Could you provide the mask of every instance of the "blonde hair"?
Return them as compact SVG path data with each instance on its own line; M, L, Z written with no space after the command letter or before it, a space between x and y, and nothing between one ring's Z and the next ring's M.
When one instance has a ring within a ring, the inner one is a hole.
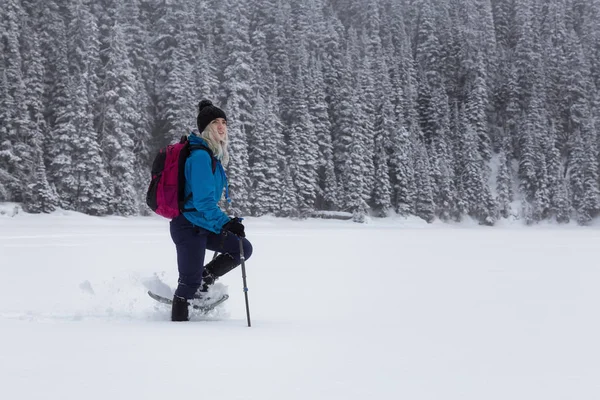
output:
M228 135L226 131L224 140L220 140L219 135L217 129L215 125L209 123L201 134L201 136L207 143L216 158L220 160L224 167L229 163L228 143Z

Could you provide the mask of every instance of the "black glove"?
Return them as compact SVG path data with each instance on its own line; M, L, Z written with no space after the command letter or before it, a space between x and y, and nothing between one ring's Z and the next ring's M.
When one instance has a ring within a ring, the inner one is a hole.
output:
M245 230L244 226L239 218L235 217L236 218L233 218L223 226L222 231L227 231L232 233L240 237L245 237Z

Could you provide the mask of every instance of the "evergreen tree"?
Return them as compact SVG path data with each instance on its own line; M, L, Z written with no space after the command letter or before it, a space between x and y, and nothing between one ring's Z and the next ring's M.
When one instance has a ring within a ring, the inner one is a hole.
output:
M70 161L71 175L66 188L65 196L60 196L66 201L68 206L76 210L93 215L103 215L108 212L107 203L107 192L105 184L108 180L103 162L97 133L93 127L94 111L93 105L98 94L98 90L90 76L96 69L99 58L98 30L95 19L91 13L88 5L82 0L78 0L72 6L71 13L73 17L68 26L69 69L72 80L70 103L72 111L67 122L70 126L66 132L67 140L71 141Z
M10 117L9 112L12 102L8 90L8 86L6 82L6 74L2 68L0 78L0 201L11 201L11 196L9 187L12 185L16 185L15 178L9 171L12 156L11 147L12 147L8 138L7 122Z
M256 127L248 134L248 151L251 179L250 201L252 215L278 214L282 206L281 202L280 191L283 185L283 178L282 167L285 163L285 152L283 140L283 126L276 106L277 102L275 77L270 68L266 47L266 40L262 31L257 30L252 38L253 60L256 66L253 81L254 104L253 111Z
M290 217L295 218L299 217L297 195L288 164L286 162L283 169L283 184L280 188L280 197L279 202L281 205L276 215L282 217Z
M536 168L538 156L538 148L535 134L536 130L534 117L531 113L527 121L522 127L521 140L519 144L520 151L519 166L520 189L524 197L523 201L533 205L535 194L538 188Z
M461 143L463 157L461 169L462 193L466 208L466 212L471 216L475 218L482 224L491 225L495 222L496 206L488 186L481 155L478 150L478 143L476 131L472 125L467 121L463 121L462 127L463 131L463 135Z
M468 98L465 112L469 119L469 122L476 132L478 139L478 149L483 159L488 162L491 158L491 153L490 136L488 127L486 111L488 107L488 100L486 80L486 73L481 55L477 59L474 75L476 76L468 94Z
M458 213L455 209L456 199L456 195L453 183L453 167L451 157L451 153L445 137L437 137L432 144L431 149L430 163L431 169L431 175L433 186L433 198L436 209L436 215L441 219L446 221L452 218L458 219Z
M317 144L313 138L315 135L315 129L311 122L306 105L299 102L293 110L294 121L291 127L291 138L290 143L289 158L291 162L290 168L298 196L297 196L299 211L301 217L308 217L314 209L317 191L317 163L318 149ZM295 93L304 93L301 89Z
M250 192L251 215L259 216L267 214L277 214L286 208L286 204L281 204L280 191L284 185L283 180L282 166L286 165L282 147L282 124L270 98L266 102L259 91L256 96L255 113L257 123L261 128L255 130L256 134L249 149L249 153L252 188ZM283 201L287 203L290 199L284 197Z
M508 218L512 213L511 204L513 200L513 195L511 173L510 162L507 158L505 152L501 152L498 161L499 167L497 173L496 181L497 185L496 189L497 195L496 202L497 200L499 215L503 218Z
M381 217L385 217L392 208L391 199L391 191L389 171L388 156L386 149L387 139L384 135L377 135L375 138L374 161L375 169L373 196L373 203L375 208Z
M58 204L58 200L46 177L46 172L43 159L40 153L37 162L37 169L35 175L35 181L30 185L31 197L27 202L26 211L33 213L48 213L54 211Z
M20 45L20 39L22 34L21 23L24 17L23 10L19 0L6 0L3 9L3 35L2 39L4 52L3 84L4 88L2 110L0 116L2 124L0 138L0 169L4 170L12 177L3 184L7 193L6 197L10 200L19 202L23 200L28 188L33 165L29 155L33 150L28 144L28 129L31 123L28 117L26 102L26 90L21 68L23 60Z
M250 184L248 158L248 137L254 127L255 122L252 115L251 106L253 102L252 93L252 79L253 75L250 42L248 30L249 22L246 16L245 5L235 3L228 6L232 16L226 27L225 34L225 45L227 57L224 65L222 91L222 104L228 116L228 133L232 155L228 173L230 181L231 197L234 202L234 214L250 212L250 205L248 201Z
M541 141L541 149L545 157L546 163L549 198L549 216L554 216L558 222L569 222L570 208L569 200L562 171L563 169L559 151L556 145L557 136L554 125L549 124L547 134L542 136Z
M218 72L217 64L215 58L215 53L213 45L213 36L208 36L203 42L201 46L201 50L198 56L197 65L195 69L196 73L196 86L198 89L199 97L211 99L217 98L219 91L219 82L217 78Z
M413 164L413 141L410 136L408 131L399 123L397 128L392 135L392 153L390 157L390 179L392 187L392 203L396 212L402 215L407 215L412 214L415 210L416 190L415 173Z
M445 135L448 129L449 112L447 95L444 87L442 71L440 69L443 64L443 54L440 41L435 30L435 20L433 11L429 2L423 1L420 5L420 16L417 40L415 46L416 60L419 70L419 89L418 108L421 128L427 144L431 144L433 138L439 135Z
M167 8L167 14L164 19L164 24L170 24L170 26L163 26L169 36L164 38L163 46L163 55L170 59L161 58L162 70L165 78L165 82L161 98L158 104L160 117L164 124L162 135L168 142L176 142L184 135L188 134L194 125L198 102L194 101L196 98L194 68L192 55L197 53L199 45L195 40L193 14L189 3L174 3Z
M134 185L134 161L133 142L132 138L134 131L133 123L136 119L136 100L135 91L137 82L134 70L130 62L121 24L117 19L111 29L109 42L104 55L106 61L104 85L101 89L102 112L100 116L100 141L102 146L108 174L118 179L112 179L108 184L110 196L109 213L121 215L132 215L137 213L138 207Z
M286 33L286 27L289 26L289 12L287 2L276 0L271 0L266 2L265 7L268 17L264 27L267 46L268 55L277 84L277 91L279 98L280 112L282 120L289 128L290 119L287 100L291 99L292 95L292 75L288 50L288 36ZM289 139L289 129L285 129L284 134L285 141Z
M31 200L31 182L38 180L39 169L38 164L38 159L43 150L44 135L47 128L43 113L44 109L43 102L43 90L44 68L42 64L36 21L39 17L37 2L26 0L22 2L24 11L24 29L27 35L22 35L20 44L23 64L22 69L25 90L24 97L26 112L25 120L29 122L24 133L24 142L27 147L27 152L23 157L24 161L20 164L26 175L28 184L23 189L23 199L26 207Z
M74 196L74 171L72 162L73 144L77 139L75 135L73 104L73 91L72 80L69 73L67 37L66 26L57 4L53 1L44 2L43 20L41 42L45 64L55 66L45 70L45 114L48 125L48 133L45 139L44 156L49 183L54 187L58 197L58 205L63 208L71 208Z
M435 207L433 199L433 190L430 175L430 167L426 147L424 144L417 140L415 143L415 155L414 162L415 180L419 183L416 185L415 198L415 214L419 217L430 223L435 219Z
M133 141L134 166L133 179L139 211L145 214L149 211L144 201L147 188L150 168L152 121L151 109L152 68L151 63L150 36L148 30L144 27L142 19L143 15L140 0L128 0L122 5L123 9L118 15L124 19L123 25L126 48L129 52L129 59L135 75L134 90L134 113L129 115L132 126L132 130L129 134Z
M177 33L182 31L182 23L178 18L183 17L183 5L165 1L157 3L156 9L153 14L158 18L153 23L154 34L151 41L155 59L153 64L154 76L154 87L151 96L151 104L154 109L153 143L156 148L165 146L183 135L182 129L189 127L184 124L192 122L191 117L196 111L197 101L182 103L181 100L190 84L192 84L191 76L186 75L187 69L184 61L186 56L186 43L178 43ZM185 36L182 32L179 37ZM189 129L184 129L186 134Z
M572 169L571 187L572 203L577 213L578 223L585 224L598 214L600 209L598 179L598 137L595 116L592 111L591 102L593 98L590 68L573 29L566 40L569 46L567 53L567 61L571 72L569 85L564 98L570 105L565 116L566 130L574 138L569 163Z
M314 128L318 147L318 181L317 196L315 205L317 209L331 210L339 208L339 197L337 182L334 167L333 148L331 134L332 128L329 119L327 108L325 87L321 64L313 58L311 63L307 81L308 113L311 123Z

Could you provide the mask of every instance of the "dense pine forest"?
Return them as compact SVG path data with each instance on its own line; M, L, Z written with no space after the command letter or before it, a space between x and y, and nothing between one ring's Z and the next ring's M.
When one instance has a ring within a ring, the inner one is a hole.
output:
M316 211L347 211L359 222L367 216L415 215L427 220L460 220L467 215L489 225L501 218L520 218L529 223L545 220L588 222L600 212L599 160L600 132L600 0L42 0L0 0L0 201L20 202L28 212L50 212L58 207L94 215L133 215L147 213L145 198L152 159L157 149L194 130L198 102L206 97L227 111L232 159L227 169L232 200L229 213L308 217Z

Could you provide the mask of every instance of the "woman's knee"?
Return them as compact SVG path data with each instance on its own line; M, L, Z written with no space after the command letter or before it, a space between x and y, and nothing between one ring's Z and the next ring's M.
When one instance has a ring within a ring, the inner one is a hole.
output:
M253 250L252 244L246 239L244 237L243 241L244 255L244 257L246 260L250 258L252 254Z

